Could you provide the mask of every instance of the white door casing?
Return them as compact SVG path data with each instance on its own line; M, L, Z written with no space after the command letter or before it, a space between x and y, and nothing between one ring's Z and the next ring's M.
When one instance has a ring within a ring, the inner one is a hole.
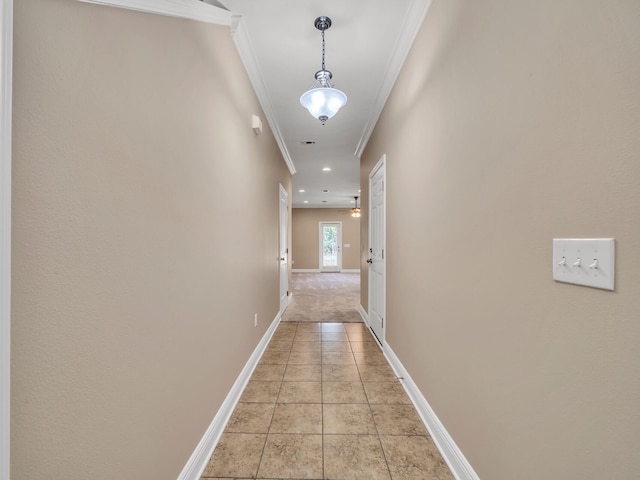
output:
M386 280L385 235L386 228L385 221L386 214L385 205L385 177L386 173L385 164L386 156L384 155L372 170L369 176L369 250L368 261L369 265L368 314L370 328L382 346L384 346L385 338Z
M342 240L341 236L342 222L319 222L319 264L321 272L340 272L342 268L341 244ZM331 239L327 241L327 235Z
M0 1L0 480L10 480L10 385L11 305L11 206L12 106L13 10L13 0Z
M282 185L279 185L279 255L278 259L279 263L279 279L280 287L279 291L280 297L280 313L282 314L288 305L289 301L288 281L289 249L289 237L288 232L289 228L288 199L288 193Z

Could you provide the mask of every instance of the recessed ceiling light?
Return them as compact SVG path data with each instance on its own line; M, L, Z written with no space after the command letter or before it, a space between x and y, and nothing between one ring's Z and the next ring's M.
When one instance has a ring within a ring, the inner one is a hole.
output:
M308 204L309 202L310 201L306 200L302 203Z
M327 203L327 201L325 200L323 200L322 203Z
M330 191L326 189L325 190L324 188L323 193L327 193Z
M361 193L361 190L359 188L358 193Z
M303 189L299 189L299 193L305 193L305 190Z
M326 171L325 172L331 171L331 168L329 167L323 167L322 171Z

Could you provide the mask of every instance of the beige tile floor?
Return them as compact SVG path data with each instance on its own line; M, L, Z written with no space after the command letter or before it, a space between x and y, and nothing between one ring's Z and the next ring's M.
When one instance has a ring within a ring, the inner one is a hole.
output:
M375 341L363 323L309 323L283 322L279 326L253 374L203 474L202 479L274 479L453 480L452 476L407 396Z

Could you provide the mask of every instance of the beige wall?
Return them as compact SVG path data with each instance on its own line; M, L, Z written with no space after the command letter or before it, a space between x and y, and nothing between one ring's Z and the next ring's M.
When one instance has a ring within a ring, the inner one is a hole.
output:
M352 217L349 209L315 208L294 208L292 212L292 237L293 269L319 269L319 222L342 222L342 269L360 269L358 253L360 242L360 220ZM345 248L344 244L351 245Z
M366 176L383 153L387 153L387 340L480 477L490 480L636 478L640 469L640 382L637 371L640 365L640 281L640 94L640 3L635 1L545 0L539 2L435 0L362 159L364 209L367 205ZM612 292L553 282L551 271L553 237L615 237L617 242L616 290Z
M176 479L265 330L278 313L278 183L290 190L290 176L265 121L265 133L255 137L250 124L251 114L262 114L227 28L67 0L22 0L15 2L13 215L12 416L11 435L12 479ZM253 328L254 312L259 314L259 328Z

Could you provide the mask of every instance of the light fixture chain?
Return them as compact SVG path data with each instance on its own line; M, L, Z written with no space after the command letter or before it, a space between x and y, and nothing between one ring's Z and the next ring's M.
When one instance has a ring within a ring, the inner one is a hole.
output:
M325 32L324 28L321 32L322 38L322 70L325 70Z

